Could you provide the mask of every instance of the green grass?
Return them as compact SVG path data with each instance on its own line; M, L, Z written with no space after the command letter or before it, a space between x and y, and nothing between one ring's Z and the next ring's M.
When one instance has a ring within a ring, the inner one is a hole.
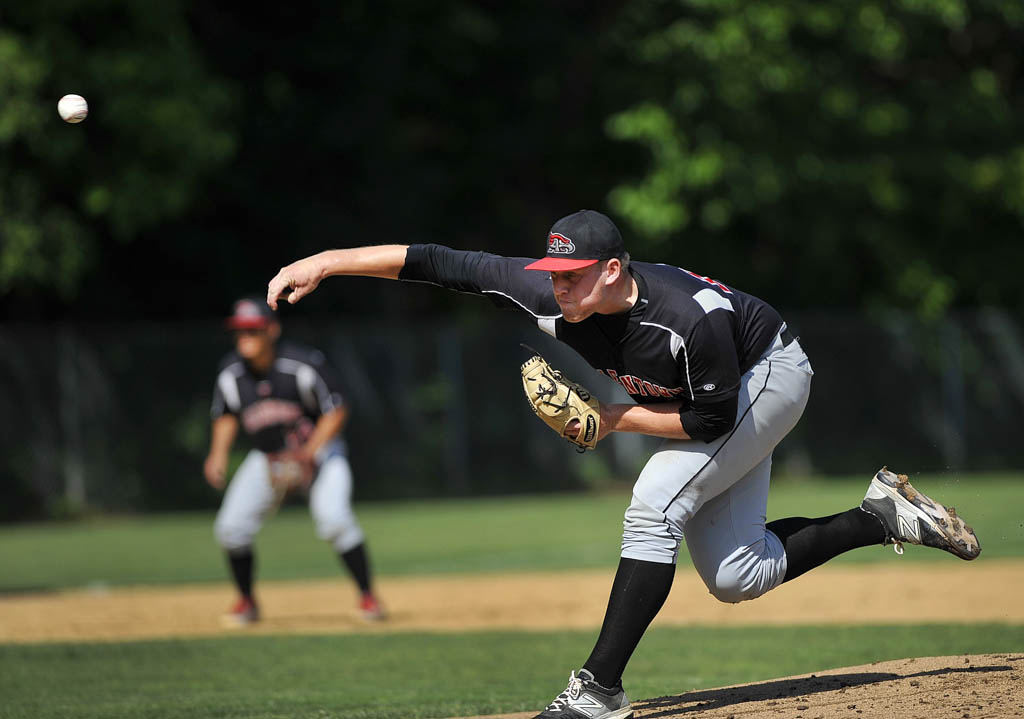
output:
M591 494L360 504L355 508L368 536L372 560L379 574L394 575L611 567L617 562L623 512L630 498L628 486L610 492ZM114 585L225 581L224 561L212 538L213 512L196 514L100 518L64 523L48 523L0 527L0 592L55 589L101 583ZM1024 483L1019 475L974 475L957 478L943 475L912 478L919 488L946 503L956 505L977 531L984 547L981 560L1024 556L1024 523L1018 509L1024 505ZM330 549L314 537L312 523L304 506L289 506L269 520L257 541L261 579L286 580L337 576L339 569ZM769 502L768 519L786 516L823 516L857 505L866 487L865 477L820 481L776 481ZM882 562L898 560L894 552L868 547L840 557L839 562ZM944 553L910 548L902 561L949 561Z
M215 717L341 719L444 717L538 709L564 688L569 672L588 653L594 633L508 633L250 637L95 644L0 645L0 715L8 719L87 718L122 719ZM1021 650L1024 645L1024 627L996 625L934 625L885 627L713 628L669 628L652 630L638 649L624 679L628 693L636 699L679 694L687 691L896 658Z
M325 636L235 636L226 638L78 644L0 645L0 716L10 719L60 717L125 719L215 717L342 719L441 717L538 709L564 688L568 675L590 651L596 631L553 633L382 634ZM617 562L622 513L630 495L627 486L614 492L586 495L366 504L357 505L378 573L395 575L611 567ZM655 628L647 634L629 665L624 681L634 699L903 657L1024 650L1024 625L942 625L869 627ZM228 580L222 557L211 537L212 513L110 518L0 528L0 592L73 587L91 583L146 584ZM959 508L977 529L985 550L981 559L1024 556L1024 485L1018 476L971 476L957 480L944 477L914 477L919 488ZM295 579L339 576L338 566L328 547L314 538L312 524L304 507L289 507L270 520L258 541L261 579ZM853 507L864 493L866 478L820 482L778 481L773 489L768 516L821 516ZM943 553L911 548L901 561L889 550L868 547L837 559L842 562L955 561Z

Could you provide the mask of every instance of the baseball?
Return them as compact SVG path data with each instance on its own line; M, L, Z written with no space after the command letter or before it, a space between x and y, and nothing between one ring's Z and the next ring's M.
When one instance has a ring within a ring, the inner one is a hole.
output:
M62 119L69 123L78 123L84 120L88 114L88 105L86 101L82 96L75 94L69 94L62 97L58 103L58 111Z

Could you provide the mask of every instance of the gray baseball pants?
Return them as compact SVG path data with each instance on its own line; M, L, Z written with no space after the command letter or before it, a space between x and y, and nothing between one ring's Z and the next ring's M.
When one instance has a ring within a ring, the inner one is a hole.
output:
M626 511L621 557L661 563L676 563L680 544L684 538L696 570L713 595L721 601L733 603L758 597L781 583L786 573L786 556L779 538L766 528L766 512L773 450L797 423L807 403L813 372L806 354L795 339L786 347L778 336L772 346L742 378L736 424L730 432L710 443L694 440L666 440L646 464L634 486L632 503Z
M230 481L214 524L214 534L219 544L228 552L249 547L267 517L275 508L279 500L271 484L267 454L253 449L248 454ZM327 457L319 465L309 493L309 505L318 537L330 543L338 553L344 553L364 542L364 534L351 507L352 475L347 458L335 447L328 447L320 453Z

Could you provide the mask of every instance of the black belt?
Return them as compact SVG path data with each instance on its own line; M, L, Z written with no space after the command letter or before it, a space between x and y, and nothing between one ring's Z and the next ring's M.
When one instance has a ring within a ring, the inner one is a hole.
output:
M791 344L795 339L788 329L787 327L780 332L779 336L782 342L784 348Z

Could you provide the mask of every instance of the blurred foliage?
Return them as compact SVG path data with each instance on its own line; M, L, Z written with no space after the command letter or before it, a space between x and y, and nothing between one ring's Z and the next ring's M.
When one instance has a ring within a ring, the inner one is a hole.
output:
M144 239L147 232L190 211L212 174L232 156L237 140L225 118L234 102L229 83L205 70L203 56L185 22L183 2L150 3L138 1L46 0L33 3L7 3L0 16L0 219L0 293L55 291L63 303L77 300L86 275L96 270L116 244ZM68 93L84 94L92 109L84 127L64 125L55 111L57 98Z
M219 316L236 296L260 288L280 265L325 247L427 240L515 255L537 255L552 221L585 205L607 211L623 224L635 258L676 263L722 279L784 307L897 305L934 319L955 305L991 304L1024 308L1015 270L1024 260L1024 153L1022 67L1024 6L1008 0L856 0L822 4L804 0L575 0L519 3L404 0L256 4L241 10L196 0L47 0L3 5L0 18L0 317L30 319ZM375 305L381 313L477 312L444 293L397 294L376 281L337 283L304 303L307 313ZM55 114L56 99L68 91L86 96L92 115L79 126L64 125Z
M89 499L105 506L195 506L211 499L198 477L212 374L226 343L217 322L236 297L261 290L280 265L328 247L428 241L519 256L537 256L555 219L585 206L609 212L621 225L635 259L681 265L763 297L784 311L794 328L807 316L807 342L834 415L825 424L860 437L877 400L917 386L905 403L920 404L913 441L876 420L872 452L896 442L917 461L942 445L944 466L998 467L1012 459L1021 341L1003 315L952 331L953 310L987 304L1012 317L1024 311L1024 242L1024 6L1016 0L843 0L582 0L502 2L495 0L315 0L236 7L196 0L44 0L0 3L0 352L4 477L0 505L26 508L80 476L110 477ZM331 283L285 315L287 332L308 319L352 368L369 367L354 383L353 460L378 477L399 477L380 494L524 491L524 467L546 467L555 477L529 477L549 489L599 483L610 470L589 459L570 474L551 443L523 450L523 415L506 410L519 400L491 389L495 370L535 328L496 317L489 303L425 287L356 278ZM457 377L487 390L488 440L465 443ZM87 97L91 116L78 126L60 121L55 104L67 92ZM807 451L816 464L859 462L822 440ZM399 451L380 453L381 426L411 440ZM864 372L863 349L882 346L888 354L878 372ZM462 329L465 347L438 336L439 317ZM861 330L845 308L868 312L884 335ZM391 393L417 403L390 418L379 408L400 406ZM332 331L359 322L362 345ZM890 327L893 307L913 318Z
M1024 259L1021 224L1024 219L1024 137L1021 119L1024 6L1014 2L944 0L858 1L853 2L654 0L628 5L612 32L627 53L637 84L633 105L607 119L609 135L644 147L650 160L645 172L611 190L610 204L642 239L643 255L669 256L754 289L772 284L772 297L800 306L876 304L910 307L926 319L941 316L952 304L1005 303L1020 306L1024 298L1012 277Z

